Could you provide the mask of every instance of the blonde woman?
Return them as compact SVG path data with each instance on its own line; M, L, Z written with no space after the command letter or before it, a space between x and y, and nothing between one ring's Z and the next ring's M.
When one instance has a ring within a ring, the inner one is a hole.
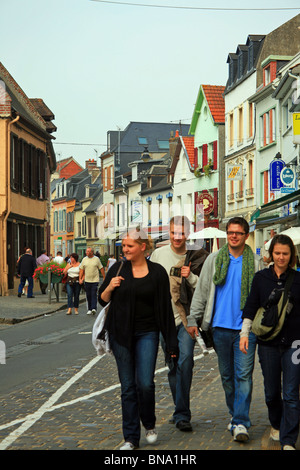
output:
M155 427L155 394L154 375L159 343L159 334L161 330L166 342L168 352L173 358L178 355L177 339L174 318L170 298L169 278L163 267L146 259L145 254L151 247L146 233L142 230L131 230L124 236L122 242L123 253L126 258L119 275L116 276L121 262L116 263L110 268L104 281L99 290L98 300L103 307L111 301L105 326L109 334L110 344L117 364L121 387L121 392L123 423L123 433L125 441L119 450L133 450L139 446L140 436L140 420L146 431L146 439L148 443L155 443L157 439L157 433Z

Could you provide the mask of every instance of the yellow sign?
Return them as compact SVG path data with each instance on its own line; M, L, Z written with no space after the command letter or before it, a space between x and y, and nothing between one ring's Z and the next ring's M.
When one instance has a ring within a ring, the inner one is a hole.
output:
M300 143L300 113L293 113L293 143Z
M241 180L242 178L242 166L240 165L236 165L228 164L227 167L227 180Z

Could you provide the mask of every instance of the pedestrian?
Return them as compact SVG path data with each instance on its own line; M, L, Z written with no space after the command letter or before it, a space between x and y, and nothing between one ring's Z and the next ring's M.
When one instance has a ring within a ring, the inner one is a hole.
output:
M108 260L107 265L107 272L113 264L117 261L114 256L114 254L111 254Z
M187 323L186 319L189 312L190 303L193 292L198 280L198 276L204 261L209 254L205 250L189 251L186 244L190 231L190 222L188 218L184 216L175 216L170 221L169 229L170 235L170 244L156 249L151 256L151 261L161 264L165 269L170 278L171 290L179 298L183 287L189 290L191 294L186 303L186 310L180 307L172 294L172 304L177 333L179 352L178 362L172 361L167 362L169 370L168 375L168 379L175 407L170 423L174 423L178 429L184 432L192 432L190 402L190 393L192 381L194 362L194 352L195 340L191 338L186 329ZM195 271L191 268L191 254L196 261ZM163 350L165 348L163 338L161 342ZM178 276L181 285L175 281Z
M73 252L70 256L70 263L67 264L64 270L64 276L67 275L66 285L68 300L68 308L67 315L72 315L72 308L74 307L75 312L76 316L78 313L79 301L79 297L81 289L81 285L79 282L79 268L80 264L78 260L78 254Z
M18 297L21 297L24 286L27 279L28 281L27 298L34 298L33 293L33 275L36 268L37 267L36 260L32 254L31 248L27 248L24 255L19 259L18 266L18 273L20 276L20 284L18 290Z
M269 250L270 257L268 261L272 264L255 275L250 293L243 312L243 325L241 333L240 346L242 352L248 355L249 332L258 308L264 306L272 293L275 293L274 289L283 289L290 274L294 275L290 290L292 308L285 321L281 330L275 338L268 341L257 338L259 360L261 365L264 382L265 399L271 426L270 438L279 441L283 450L295 450L295 446L299 433L300 404L299 399L300 369L299 352L296 356L296 349L299 345L300 331L300 273L292 269L296 262L296 252L294 244L290 237L278 234L273 237Z
M168 352L174 359L177 354L177 344L176 333L170 298L169 280L165 271L161 266L146 259L144 255L146 249L150 247L150 242L145 231L132 229L123 237L122 242L123 251L126 257L126 261L119 261L112 266L99 290L98 300L103 307L110 301L105 327L109 335L110 346L116 361L121 387L122 416L124 443L119 450L133 450L139 446L141 430L140 420L145 429L147 442L151 444L155 443L157 439L155 408L155 392L154 375L159 343L159 332L161 331L165 339ZM121 272L117 275L120 265L122 265Z
M105 274L104 269L100 260L97 256L95 256L92 248L88 247L86 251L86 255L83 259L80 265L80 269L79 280L80 284L84 284L86 295L88 311L87 312L88 315L95 315L97 312L97 291L100 279L99 274L100 271L104 280Z
M251 332L249 336L249 345L247 357L239 349L240 332L242 324L242 313L251 285L254 274L260 267L259 262L246 242L249 236L249 226L246 220L240 217L234 217L228 221L226 228L227 234L227 243L218 251L210 254L203 266L194 294L188 319L188 330L192 337L199 334L197 326L200 325L205 332L212 326L213 341L218 360L219 369L227 405L231 418L228 428L236 441L246 442L249 438L248 431L251 425L249 414L252 392L252 378L256 345L256 336Z
M38 267L50 261L50 259L47 255L46 253L47 253L45 249L44 248L41 252L41 254L36 260L37 265ZM46 294L46 289L48 285L48 284L43 283L39 278L39 281L40 287L42 294Z
M55 254L57 255L53 258L53 262L55 262L59 264L65 263L63 262L65 261L62 255L62 253L63 252L59 251Z

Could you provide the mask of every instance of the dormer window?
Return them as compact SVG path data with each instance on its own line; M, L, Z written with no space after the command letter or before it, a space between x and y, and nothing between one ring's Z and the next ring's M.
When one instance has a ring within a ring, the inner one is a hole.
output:
M263 73L263 85L266 86L272 82L273 82L276 77L277 66L277 62L274 57L269 56L269 57L265 59L262 63Z

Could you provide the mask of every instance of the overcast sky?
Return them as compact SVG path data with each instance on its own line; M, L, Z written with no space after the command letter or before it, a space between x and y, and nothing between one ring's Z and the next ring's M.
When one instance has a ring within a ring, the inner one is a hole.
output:
M106 148L106 134L108 130L124 129L131 121L190 123L200 84L226 85L228 70L227 59L228 53L235 52L238 44L245 44L248 34L267 34L299 13L299 0L253 0L249 2L238 0L121 0L112 3L93 0L1 0L0 19L0 39L1 49L0 60L24 91L31 98L42 98L55 115L56 131L54 145L58 160L72 156L83 166L86 159L98 157ZM234 11L202 10L198 8L238 8ZM250 11L241 10L247 8L273 8L273 11L262 10ZM275 8L295 8L288 10L275 10ZM143 4L148 6L129 5L128 3Z

